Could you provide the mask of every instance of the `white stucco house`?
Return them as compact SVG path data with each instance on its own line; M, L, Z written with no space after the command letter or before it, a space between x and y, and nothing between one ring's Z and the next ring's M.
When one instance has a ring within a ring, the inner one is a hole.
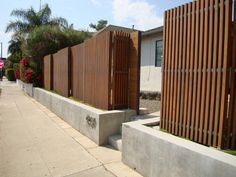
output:
M142 32L141 47L141 72L140 85L140 89L141 91L154 92L161 92L161 71L162 59L163 39L163 27L159 27L157 28Z

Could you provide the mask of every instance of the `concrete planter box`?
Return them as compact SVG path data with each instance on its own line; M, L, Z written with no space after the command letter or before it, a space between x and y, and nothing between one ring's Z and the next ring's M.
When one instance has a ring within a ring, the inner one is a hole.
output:
M26 83L22 81L17 79L17 81L16 81L18 86L26 93L30 96L33 97L34 91L33 87L34 89L33 84Z
M133 169L135 169L141 174L146 177L224 177L236 177L236 157L208 147L180 138L174 136L146 126L145 125L153 124L159 121L158 119L148 119L150 120L132 122L123 124L122 131L122 161Z
M34 98L53 112L68 123L74 128L92 140L99 145L103 145L108 143L108 137L117 133L118 133L123 122L129 121L129 117L135 115L135 110L115 111L103 111L81 103L72 100L39 88L34 88Z

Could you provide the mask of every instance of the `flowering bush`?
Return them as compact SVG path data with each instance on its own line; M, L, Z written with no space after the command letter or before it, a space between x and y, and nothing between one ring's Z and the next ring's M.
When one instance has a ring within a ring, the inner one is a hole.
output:
M19 69L18 69L14 71L14 74L16 79L20 79L20 73Z
M13 66L14 74L16 79L20 79L20 75L19 64L18 63L14 63Z
M20 64L19 69L20 79L24 82L26 82L25 75L25 70L26 70L28 66L28 62L27 59L24 58L20 60Z
M32 83L36 86L40 86L42 82L42 74L34 71L30 66L29 61L28 59L24 58L20 61L20 63L19 70L17 70L15 71L15 75L19 75L19 78L24 82L28 83Z
M25 66L23 67L28 67L29 65L29 63L27 59L26 58L22 58L20 61L20 65Z

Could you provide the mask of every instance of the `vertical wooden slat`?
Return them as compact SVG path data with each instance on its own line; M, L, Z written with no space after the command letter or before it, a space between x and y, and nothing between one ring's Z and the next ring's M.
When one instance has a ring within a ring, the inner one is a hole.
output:
M217 147L218 138L219 130L219 122L220 106L221 98L222 80L222 70L223 54L223 50L224 32L224 0L220 0L220 14L219 37L218 55L217 74L217 80L216 101L216 105L214 119L214 129L213 146L216 147Z
M177 136L179 132L181 127L180 120L180 113L181 95L182 91L181 93L182 83L181 85L182 74L181 72L182 66L183 46L183 17L184 11L183 6L181 6L179 7L180 13L180 19L179 24L180 28L179 33L180 35L179 40L179 48L178 46L179 55L177 56L178 58L178 70L177 68L178 76L177 97L176 118L176 122L175 133Z
M173 11L170 11L169 14L170 29L169 32L169 41L168 46L169 50L167 59L167 71L166 69L167 75L167 95L166 99L167 97L166 112L166 130L170 131L169 130L170 126L169 127L170 121L169 123L170 117L170 84L171 86L170 77L171 60L172 45L172 41L173 37L172 39L173 34L172 36L173 28Z
M236 0L234 0L234 22L233 39L233 45L232 62L232 69L231 74L232 72L231 83L231 93L232 99L231 104L232 110L230 111L231 115L230 114L231 120L231 130L232 134L231 141L230 145L231 149L235 149L236 147L236 94L235 90L236 84L236 59L235 61L236 55Z
M174 89L175 91L174 84L174 76L175 60L176 40L176 14L177 10L175 7L173 10L173 38L172 42L171 61L171 65L169 69L170 71L170 106L169 123L169 131L173 133L174 127L174 122L173 117L174 109L173 104L175 95Z
M219 129L218 147L224 148L224 143L225 143L223 139L224 139L225 131L225 127L227 115L228 95L228 90L229 70L229 66L230 48L230 41L232 26L231 28L232 22L231 20L232 16L232 0L226 0L225 3L225 15L224 20L225 18L224 29L224 45L223 64L223 73L222 84L221 103Z
M193 84L194 66L195 57L194 59L195 42L195 37L196 15L196 2L195 0L192 4L192 12L190 17L191 19L191 45L190 62L190 72L189 85L190 85L189 89L189 93L188 98L189 98L188 102L189 106L188 104L187 125L187 133L186 137L189 138L190 138L190 133L193 128L192 121L193 123L193 117L191 117L192 108L193 102Z
M208 55L207 71L206 96L205 114L204 116L205 120L204 121L204 131L203 144L207 144L208 133L209 117L210 100L211 92L211 81L212 71L211 73L212 65L213 47L213 33L214 35L213 26L214 8L214 0L210 0L209 17L209 32L208 30L209 36L209 40L207 45L209 46L208 51ZM209 136L211 134L210 130L209 132Z
M191 72L190 69L190 60L191 42L191 17L192 7L192 3L188 3L187 8L187 12L188 16L187 17L187 44L186 51L187 49L186 60L186 72L185 70L186 76L186 86L185 93L184 110L184 121L183 130L183 134L184 138L186 135L186 131L190 128L186 125L190 123L190 119L187 119L188 111L189 106L190 106L188 101L189 91L189 73Z
M180 9L178 6L176 10L177 11L176 20L176 34L175 49L176 47L175 54L175 63L173 71L172 71L174 75L174 94L173 111L173 120L172 133L176 134L176 127L178 123L177 118L177 112L176 110L178 97L177 95L178 73L178 65L180 60L178 59L179 53L179 36L180 20Z
M163 120L162 129L165 129L166 131L167 123L167 90L168 86L167 88L168 81L167 83L168 75L168 71L167 73L168 66L169 48L169 43L170 25L170 11L166 11L166 20L165 35L166 37L164 41L165 41L165 47L163 48L164 52L164 64L163 69L164 89L163 87L164 92L162 96L162 109L163 113L162 114Z
M184 113L185 101L186 81L185 72L186 70L187 52L186 48L187 50L187 4L185 4L184 7L184 17L183 36L183 56L182 61L183 59L181 74L182 75L181 82L182 83L181 96L180 114L180 121L179 136L183 136L183 129L185 128L186 120L185 118L184 120Z
M161 105L161 118L160 125L161 129L164 129L165 125L165 99L166 101L165 97L165 93L166 91L165 92L166 85L165 87L166 80L165 82L166 77L165 79L166 71L165 73L166 61L166 49L168 38L167 40L168 36L168 30L167 32L168 28L168 24L169 22L167 20L167 11L165 11L164 16L164 24L163 41L164 46L163 48L163 52L162 69L162 81L161 94L162 92L161 96L161 100L163 103Z
M198 72L198 82L197 93L196 118L195 131L195 135L194 140L197 141L198 141L199 132L200 118L201 104L202 82L202 74L203 58L204 36L204 2L206 1L202 0L200 2L200 36L199 50L199 54L198 61L199 59Z
M206 86L207 68L207 61L211 59L208 58L208 52L209 40L208 42L209 36L208 30L209 20L209 9L208 11L209 5L209 0L205 0L205 4L204 9L206 9L208 10L205 10L204 19L204 40L203 44L204 48L203 55L203 64L202 68L203 68L202 80L202 84L201 91L202 89L201 96L201 102L200 115L199 138L198 142L203 143L203 132L204 122L205 108L206 104L205 100L206 96Z
M212 141L214 131L213 126L214 128L215 111L215 109L216 103L215 105L216 97L216 90L217 84L216 86L217 80L217 72L218 54L218 50L219 38L218 40L219 32L219 9L218 4L219 6L219 0L214 0L216 8L214 10L214 39L213 56L213 65L212 69L213 71L212 76L212 80L211 87L212 85L211 92L210 110L209 125L209 130L208 145L211 146L213 142Z
M194 64L194 75L193 86L194 84L193 91L193 98L192 111L191 118L192 116L191 125L192 129L191 130L190 139L192 140L196 138L194 138L194 134L196 131L196 124L197 120L196 113L197 97L198 89L197 91L198 77L198 71L197 73L199 62L199 49L200 25L200 1L196 1L196 27L195 36L196 38L195 42L194 59L195 57Z

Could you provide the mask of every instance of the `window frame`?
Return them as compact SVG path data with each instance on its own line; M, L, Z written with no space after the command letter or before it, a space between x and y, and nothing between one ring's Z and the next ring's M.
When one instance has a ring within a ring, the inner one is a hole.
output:
M163 39L158 39L160 40L156 40L155 43L155 67L162 67L162 63L163 49ZM161 61L160 59L161 63L159 66L158 63L159 59L158 61L157 47L159 46L157 46L158 42L162 42L162 47L161 45L162 50Z

